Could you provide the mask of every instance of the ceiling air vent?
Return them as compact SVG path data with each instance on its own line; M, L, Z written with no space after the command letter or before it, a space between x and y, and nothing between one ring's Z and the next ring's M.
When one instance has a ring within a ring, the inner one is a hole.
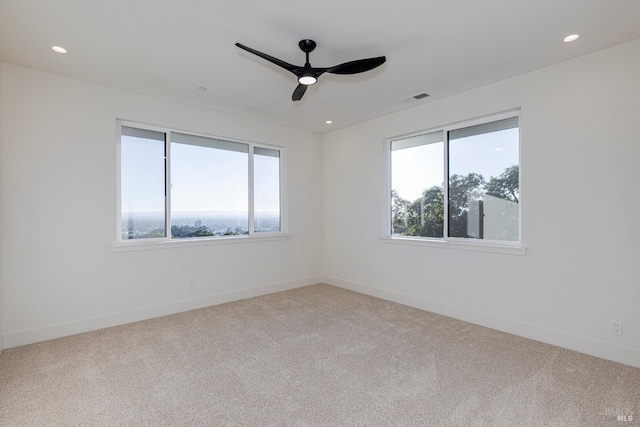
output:
M398 102L404 104L413 102L419 100L429 97L429 94L428 94L424 92L399 100Z

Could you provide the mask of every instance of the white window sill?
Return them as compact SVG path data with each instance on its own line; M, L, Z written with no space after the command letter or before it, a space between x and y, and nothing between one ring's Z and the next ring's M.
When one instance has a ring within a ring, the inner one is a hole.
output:
M259 234L261 235L227 237L205 238L191 238L166 240L151 242L136 241L134 242L129 241L114 244L112 247L112 252L125 252L149 250L170 249L189 247L235 244L241 243L246 244L252 243L289 240L292 236L289 234Z
M472 243L423 238L413 237L395 237L386 236L379 239L382 243L428 247L444 249L464 250L469 251L484 252L524 256L526 253L526 248L521 246L513 245L505 245L481 243Z

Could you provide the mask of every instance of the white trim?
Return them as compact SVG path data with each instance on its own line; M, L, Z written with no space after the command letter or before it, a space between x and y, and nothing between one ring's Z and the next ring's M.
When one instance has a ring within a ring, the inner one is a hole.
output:
M0 334L0 356L1 356L3 351L5 347L4 346L4 336L1 336Z
M406 236L383 236L378 239L382 243L386 243L415 246L429 247L443 249L465 250L470 251L495 253L526 256L526 248L521 246L515 245L488 244L478 240L465 241L464 239L458 239L454 240L448 239L434 239Z
M330 285L379 298L475 324L541 342L572 350L589 355L640 368L640 350L606 342L591 338L567 333L480 312L421 298L382 289L330 276L322 276L323 282Z
M316 276L267 285L192 299L180 301L158 306L146 307L141 309L84 319L77 321L47 326L46 327L9 333L4 336L6 348L11 348L19 346L58 338L139 321L221 304L297 288L313 285L321 282L321 278Z
M147 250L170 249L189 247L218 245L244 243L246 244L251 243L287 240L292 239L292 234L275 233L260 233L249 236L245 235L225 237L216 237L208 238L204 237L198 238L191 238L164 240L155 240L151 243L148 239L133 241L130 243L116 243L112 245L112 252L126 252Z

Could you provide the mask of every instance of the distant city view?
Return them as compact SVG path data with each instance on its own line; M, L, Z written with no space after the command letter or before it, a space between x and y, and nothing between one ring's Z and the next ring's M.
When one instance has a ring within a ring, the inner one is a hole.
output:
M248 235L248 212L178 212L171 215L171 238L188 238L243 235ZM123 240L151 238L165 238L165 223L164 214L160 212L122 212L121 235ZM254 228L256 233L263 232L280 232L280 217L279 212L256 212L254 220Z

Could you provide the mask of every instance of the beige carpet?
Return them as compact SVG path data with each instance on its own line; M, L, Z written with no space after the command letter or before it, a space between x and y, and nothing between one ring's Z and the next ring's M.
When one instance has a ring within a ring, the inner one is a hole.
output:
M109 426L116 425L147 426L285 425L458 426L614 426L640 425L640 369L615 363L325 285L313 286L7 350L0 356L0 426ZM633 422L616 421L616 414L632 415Z

